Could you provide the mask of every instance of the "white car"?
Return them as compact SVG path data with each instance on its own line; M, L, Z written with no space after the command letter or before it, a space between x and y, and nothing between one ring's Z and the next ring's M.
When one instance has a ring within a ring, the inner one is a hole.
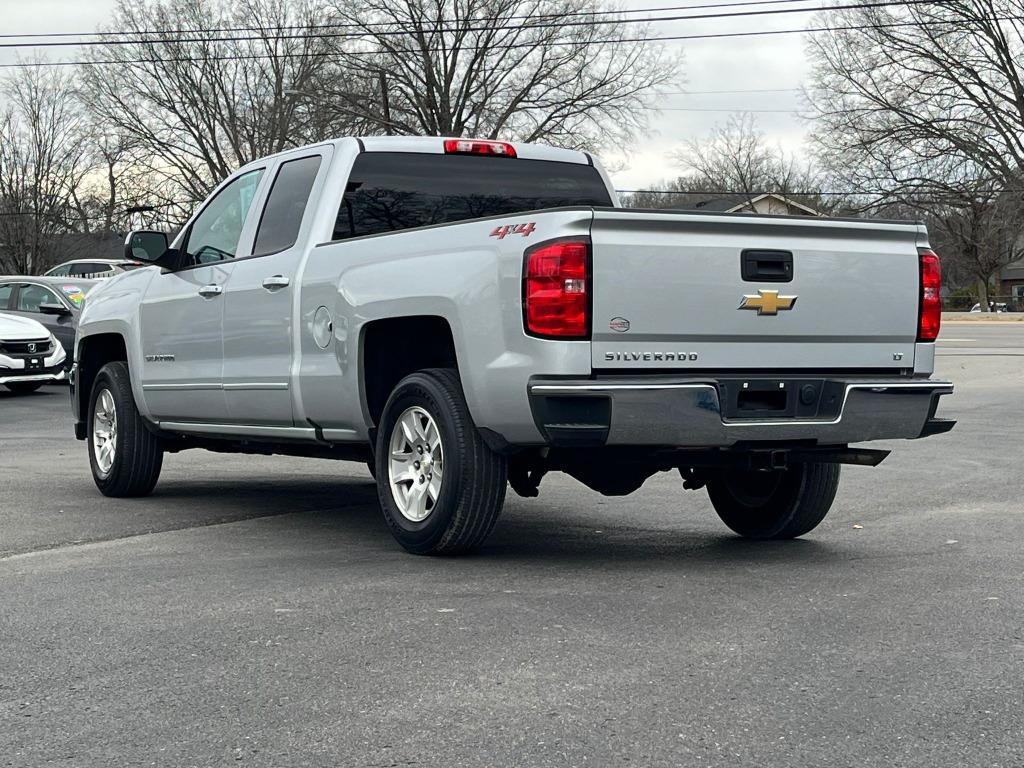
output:
M1005 313L1009 311L1007 303L1001 303L990 302L990 312L997 313ZM981 313L981 307L980 303L976 303L970 310L971 313Z
M54 336L40 323L32 319L0 312L0 382L17 395L34 391L45 383L61 381L65 378L64 367L66 352Z
M102 279L111 277L142 266L139 262L121 258L123 259L81 259L65 262L50 269L44 276L51 277L70 277L90 279Z

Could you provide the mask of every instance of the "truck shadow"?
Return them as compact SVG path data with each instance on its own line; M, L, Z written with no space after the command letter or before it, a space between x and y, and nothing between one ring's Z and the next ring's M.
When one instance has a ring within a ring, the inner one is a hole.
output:
M322 552L331 548L389 552L400 558L409 557L415 570L481 568L486 562L500 567L528 565L539 568L611 571L622 569L679 571L694 567L745 568L776 564L803 566L832 563L850 553L841 545L823 538L760 542L744 540L717 527L717 521L681 511L678 527L623 525L589 520L587 500L581 499L578 508L560 506L549 511L517 509L514 504L504 512L487 543L475 553L454 558L420 558L404 554L387 530L377 504L376 486L367 478L347 477L326 483L322 477L246 482L191 481L160 484L151 501L199 504L207 508L206 514L218 521L262 517L281 517L273 526L280 534ZM640 493L634 501L639 506L658 502Z

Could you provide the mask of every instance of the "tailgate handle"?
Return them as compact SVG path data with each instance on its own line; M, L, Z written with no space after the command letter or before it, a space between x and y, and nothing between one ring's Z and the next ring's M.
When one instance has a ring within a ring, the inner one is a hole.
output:
M754 282L790 282L793 277L793 252L778 250L766 250L748 249L741 252L741 273L743 281Z

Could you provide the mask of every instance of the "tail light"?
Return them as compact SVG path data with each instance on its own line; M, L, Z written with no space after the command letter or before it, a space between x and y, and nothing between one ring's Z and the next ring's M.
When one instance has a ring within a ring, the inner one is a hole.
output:
M941 270L939 258L931 249L923 249L919 252L920 286L919 319L917 340L923 342L935 341L939 333L941 321Z
M477 140L457 139L444 140L444 149L446 154L467 154L497 156L517 158L516 149L510 144L502 142Z
M560 241L535 247L526 252L524 273L524 321L526 331L531 335L563 339L584 339L589 337L590 327L589 315L590 311L589 243L585 241Z

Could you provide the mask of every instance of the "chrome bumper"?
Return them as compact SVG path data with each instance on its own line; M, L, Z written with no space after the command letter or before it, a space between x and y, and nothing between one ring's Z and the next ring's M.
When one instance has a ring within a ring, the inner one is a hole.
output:
M59 382L65 380L65 373L63 369L58 369L60 370L29 374L0 371L0 384L12 383L35 382Z
M748 412L740 414L722 406L739 379L732 377L717 379L581 380L533 380L528 390L536 424L550 445L633 445L683 447L728 447L747 442L811 441L821 445L843 445L879 439L912 439L949 431L956 422L934 418L939 398L954 391L951 382L929 380L907 381L822 377L817 402L788 408L803 414L783 416ZM798 388L810 380L781 378L769 380L781 390L792 384L793 398L799 397ZM750 380L763 385L767 377Z

